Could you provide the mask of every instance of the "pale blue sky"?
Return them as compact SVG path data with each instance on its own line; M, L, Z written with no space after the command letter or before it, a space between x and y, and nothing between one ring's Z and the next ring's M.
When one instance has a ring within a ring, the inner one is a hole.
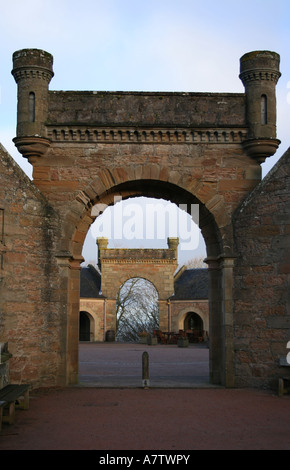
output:
M290 106L290 57L289 53L290 35L290 0L177 0L81 0L4 0L0 0L0 56L1 64L0 87L1 96L0 113L0 141L27 173L31 174L30 165L19 155L12 142L16 126L16 85L11 74L13 51L24 48L41 48L53 54L55 75L49 88L57 90L180 91L243 92L243 87L238 77L240 57L247 52L260 49L274 50L280 54L282 76L277 85L278 137L282 142L277 154L263 164L263 176L289 147L288 129Z

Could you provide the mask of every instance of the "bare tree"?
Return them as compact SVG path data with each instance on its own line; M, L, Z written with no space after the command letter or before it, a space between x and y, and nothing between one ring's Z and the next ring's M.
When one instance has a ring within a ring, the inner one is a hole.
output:
M119 291L116 304L117 308L116 339L120 341L133 342L137 341L139 338L138 333L145 331L152 335L154 330L158 328L158 294L155 288L150 282L140 278L132 278L125 283Z
M207 268L207 264L204 261L204 256L200 256L191 259L185 263L185 265L187 269L196 268Z

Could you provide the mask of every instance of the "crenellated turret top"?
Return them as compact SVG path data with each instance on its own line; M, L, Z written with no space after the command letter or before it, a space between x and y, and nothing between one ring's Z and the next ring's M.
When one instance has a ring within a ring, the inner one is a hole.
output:
M13 67L12 74L14 77L16 82L23 78L43 78L49 82L54 75L53 68L53 56L49 53L45 51L37 49L24 49L14 52L13 57Z
M240 78L244 84L248 81L257 80L270 80L275 82L276 85L281 74L279 70L280 60L280 56L276 52L268 51L255 51L244 54L241 58L240 61Z

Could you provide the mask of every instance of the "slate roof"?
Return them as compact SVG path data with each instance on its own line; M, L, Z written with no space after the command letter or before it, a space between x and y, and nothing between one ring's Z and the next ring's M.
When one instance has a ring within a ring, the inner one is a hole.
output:
M187 300L208 299L209 282L208 271L207 269L200 268L198 269L187 269L182 272L177 278L174 283L175 289L175 295L171 297L171 300Z
M81 269L80 280L80 298L105 298L100 294L101 284L101 276L99 272L91 265L88 266Z

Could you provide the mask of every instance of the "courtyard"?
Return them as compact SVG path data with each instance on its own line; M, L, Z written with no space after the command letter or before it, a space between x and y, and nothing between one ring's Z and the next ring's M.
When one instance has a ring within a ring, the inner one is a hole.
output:
M150 387L167 388L181 388L210 387L209 380L209 350L206 344L190 344L185 348L180 348L176 345L147 345L135 343L119 343L115 342L97 343L82 342L79 346L79 385L84 386L117 388L121 387L128 388L142 387L142 353L147 351L149 358L149 377Z
M16 422L12 427L4 425L0 434L0 450L98 450L100 458L107 455L100 451L127 450L129 456L133 450L143 451L154 450L169 452L173 455L180 451L209 450L290 450L289 435L289 394L282 397L268 390L238 389L228 389L209 385L208 364L209 351L205 344L192 344L187 348L179 348L175 345L159 345L112 343L79 343L79 382L78 386L47 388L32 391L29 410L16 412ZM142 388L142 353L148 351L150 385L148 389ZM137 459L144 454L137 453Z

